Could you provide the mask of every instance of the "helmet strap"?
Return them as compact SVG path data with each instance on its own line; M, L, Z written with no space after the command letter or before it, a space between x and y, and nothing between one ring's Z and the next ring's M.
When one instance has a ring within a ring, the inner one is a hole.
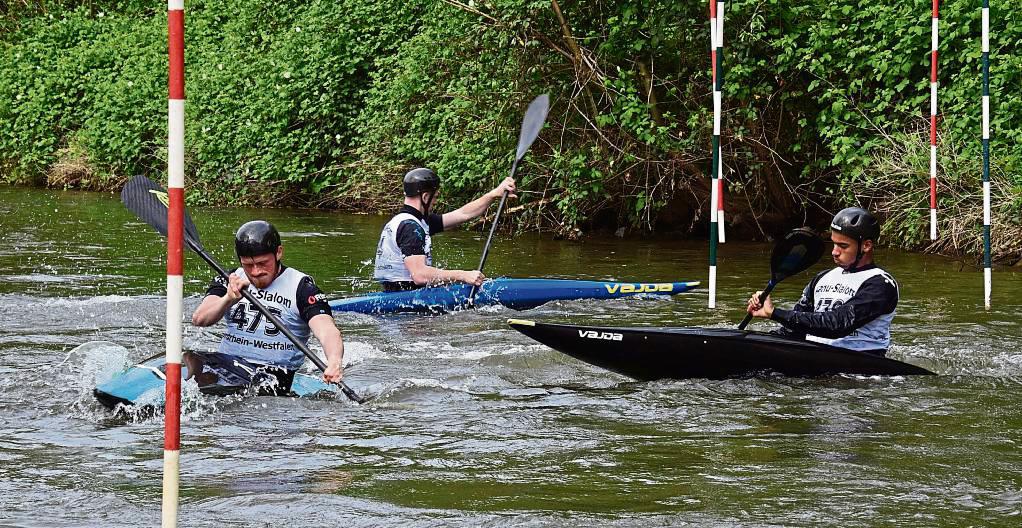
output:
M274 278L278 277L282 272L283 264L281 259L277 256L280 251L280 246L273 253L276 266L275 267L275 271Z
M423 197L427 192L420 193L419 197L421 202L423 206L423 214L424 216L429 214L432 205L435 199L436 193L435 191L428 193L430 194L429 201L425 200Z
M846 271L853 272L858 268L858 264L864 254L862 249L863 243L863 239L857 239L857 251L856 258Z

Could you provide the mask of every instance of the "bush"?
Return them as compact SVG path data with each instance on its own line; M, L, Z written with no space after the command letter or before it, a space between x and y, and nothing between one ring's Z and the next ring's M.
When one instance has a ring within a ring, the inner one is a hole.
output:
M706 4L657 0L589 0L582 2L527 0L298 1L198 0L187 5L186 168L192 202L329 206L363 210L391 209L402 172L415 165L430 165L445 179L443 201L454 206L492 187L509 171L524 107L537 93L550 92L554 104L546 127L519 171L523 205L511 217L520 226L553 227L568 237L597 226L676 227L705 233L712 115ZM914 221L927 209L928 160L910 153L927 146L920 132L928 116L930 1L890 4L854 0L736 0L727 3L723 143L728 219L741 234L755 235L818 217L855 201L891 212L903 244L918 244L926 227ZM166 24L162 12L136 0L82 3L27 3L0 28L0 179L30 181L92 187L115 186L125 174L165 172ZM944 151L970 160L979 156L979 9L973 1L949 0L942 4L940 76L941 141ZM992 8L992 150L1008 203L1020 203L1022 60L1010 53L1022 40L1019 6L997 4ZM962 164L944 163L941 178L951 188L979 188L978 174ZM52 177L56 164L89 167ZM895 215L892 203L911 212Z

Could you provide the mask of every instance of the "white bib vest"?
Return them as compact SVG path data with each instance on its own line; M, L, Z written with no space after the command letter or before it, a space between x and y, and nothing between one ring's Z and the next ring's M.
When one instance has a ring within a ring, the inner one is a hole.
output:
M839 266L823 275L815 286L813 294L815 303L814 312L827 312L842 305L854 296L865 281L876 276L882 276L898 290L897 282L884 270L877 268L847 274ZM809 335L805 336L808 340L854 350L886 350L890 344L890 326L896 311L882 315L844 337L832 339Z
M304 362L304 355L289 339L243 297L223 315L227 326L227 332L219 346L218 352L244 358L253 362L283 367L292 370L298 370ZM249 286L249 290L270 312L279 317L291 332L304 344L310 338L310 329L298 311L296 295L299 284L307 275L287 267L265 290ZM240 267L235 273L245 278L244 270Z
M427 266L432 266L430 229L425 220L421 220L409 213L403 212L398 214L384 226L378 245L375 262L374 279L379 282L409 282L413 280L411 275L404 263L404 256L397 242L397 230L401 223L407 220L413 221L419 224L425 233L424 248Z

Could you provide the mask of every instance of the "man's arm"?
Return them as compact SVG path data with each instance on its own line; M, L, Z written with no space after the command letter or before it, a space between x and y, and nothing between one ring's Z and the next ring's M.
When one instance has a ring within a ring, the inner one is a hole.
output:
M344 349L342 336L331 315L320 314L311 318L308 322L310 328L323 347L327 360L327 367L323 374L324 380L328 382L339 382L343 377L343 357Z
M748 302L747 312L755 317L766 318L771 318L775 308L769 295L761 302L759 298L763 291L757 291ZM793 306L792 311L799 312L812 312L814 308L814 301L813 296L816 284L827 271L824 271L817 274L807 285L804 289L799 301ZM804 333L797 332L783 326L775 329L769 333L794 338L805 339Z
M808 283L803 292L798 302L792 307L791 311L804 313L814 311L813 293L817 282L826 272L821 272L815 276L813 280ZM805 333L786 328L783 324L770 332L772 334L788 337L801 339L805 339Z
M425 286L458 281L477 286L481 285L486 278L480 271L472 270L467 271L461 270L445 270L427 265L425 255L412 255L404 258L404 263L416 285Z
M192 325L200 327L211 326L220 320L229 308L238 302L242 297L241 290L249 285L249 281L231 273L229 282L225 285L223 279L218 277L207 291L207 295L193 313L192 318Z
M855 296L845 303L826 312L798 312L793 310L775 309L770 317L792 331L833 339L844 337L878 317L892 312L897 306L897 286L885 276L876 276L864 282Z
M480 286L485 278L482 273L477 271L445 270L433 267L427 264L425 252L425 230L416 222L410 220L401 223L398 227L396 235L397 243L402 253L404 264L416 285L425 286L458 281ZM432 215L435 219L439 220L439 215Z
M509 197L516 198L515 192L516 188L514 179L507 177L502 183L492 190L481 197L466 204L454 211L446 213L442 215L444 229L453 228L467 221L482 215L493 201L502 197L505 191L509 192Z
M326 368L323 373L323 377L326 382L339 382L343 376L343 338L333 319L332 312L322 292L311 277L306 276L299 282L296 292L297 309L301 317L309 326L313 334L320 342L323 348L327 359Z

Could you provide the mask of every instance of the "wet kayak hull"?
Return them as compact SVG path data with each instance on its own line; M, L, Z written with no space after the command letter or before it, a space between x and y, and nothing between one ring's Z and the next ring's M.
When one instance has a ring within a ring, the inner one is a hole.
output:
M640 380L704 378L719 379L774 374L796 377L811 377L841 374L876 375L925 375L933 373L920 367L888 358L801 340L793 340L770 334L719 328L680 327L676 328L618 328L539 323L513 319L508 322L512 328L554 349L588 363Z
M699 282L638 283L557 279L529 279L497 278L485 282L476 295L474 306L500 305L517 310L527 310L555 300L610 299L640 295L674 295L688 291L698 286ZM328 303L335 312L354 312L379 315L391 313L412 313L439 314L466 308L469 304L470 286L462 283L400 292L381 292L355 297L332 300Z

